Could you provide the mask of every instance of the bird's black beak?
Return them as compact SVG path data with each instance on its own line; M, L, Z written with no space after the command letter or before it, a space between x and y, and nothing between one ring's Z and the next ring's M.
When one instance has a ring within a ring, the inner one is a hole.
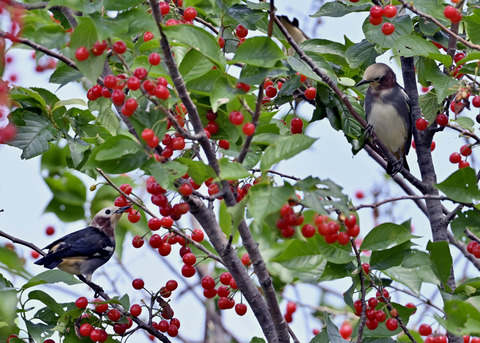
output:
M116 213L122 213L126 211L132 207L130 206L123 206L125 207L120 207L119 209L114 212Z
M355 87L359 87L359 86L369 83L369 82L363 79L355 85Z

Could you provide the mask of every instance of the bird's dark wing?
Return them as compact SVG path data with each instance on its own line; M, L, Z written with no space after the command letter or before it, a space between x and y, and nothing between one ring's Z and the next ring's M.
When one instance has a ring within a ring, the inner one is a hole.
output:
M50 249L47 255L41 259L36 261L35 264L43 265L48 268L53 268L63 261L62 259L70 257L83 257L87 259L92 257L109 258L113 253L115 246L115 242L106 234L97 228L93 227L87 227L87 228L74 232L59 239L50 244L46 248Z

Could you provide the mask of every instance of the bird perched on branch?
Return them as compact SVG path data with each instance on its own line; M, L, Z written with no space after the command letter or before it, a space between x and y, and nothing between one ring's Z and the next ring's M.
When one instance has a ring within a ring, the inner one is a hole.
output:
M279 18L279 19L282 24L286 29L296 43L299 44L309 39L310 39L299 27L299 22L297 18L293 18L293 21L289 21L291 20L286 16L282 15L277 17ZM291 46L286 53L290 56L293 56L295 53L294 49Z
M365 84L369 84L365 97L364 105L367 121L374 131L377 136L387 148L397 159L395 162L387 161L387 174L394 175L400 171L402 166L409 170L406 158L410 148L412 136L412 123L410 103L408 96L403 89L396 81L396 75L390 67L382 63L377 63L370 66L365 70L363 78L356 86Z
M49 249L47 254L42 258L36 261L35 264L42 265L47 268L52 269L56 267L69 273L76 275L84 275L88 281L91 281L92 274L98 268L107 262L113 255L115 248L115 228L123 212L129 209L131 206L119 207L112 206L104 209L97 213L89 226L81 230L69 234L53 242L43 249Z

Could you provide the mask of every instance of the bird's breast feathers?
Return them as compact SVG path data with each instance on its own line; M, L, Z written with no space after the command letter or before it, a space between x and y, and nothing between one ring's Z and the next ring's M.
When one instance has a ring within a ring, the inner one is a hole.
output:
M401 150L404 148L407 137L407 128L402 116L397 115L397 111L393 105L389 103L376 102L372 104L368 117L368 122L372 125L375 132L380 139L392 153L396 154L398 159Z

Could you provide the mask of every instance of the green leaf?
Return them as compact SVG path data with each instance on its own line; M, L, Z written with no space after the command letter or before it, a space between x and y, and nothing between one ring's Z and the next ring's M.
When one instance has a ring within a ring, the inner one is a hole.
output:
M231 161L227 158L223 158L219 160L220 172L219 178L223 180L237 180L245 178L250 176L250 174L243 166L243 165L237 162Z
M332 343L342 343L351 342L347 340L346 340L341 336L337 327L331 320L329 314L326 312L324 312L324 321L326 324L326 328L328 336L329 342Z
M216 174L213 168L201 161L194 161L188 158L180 157L175 160L187 166L188 166L188 173L191 178L198 184L202 184L207 179L216 177Z
M103 3L106 10L113 11L118 11L127 9L131 7L133 7L143 2L142 0L124 0L120 1L114 0L104 0Z
M50 148L49 143L54 137L56 131L53 125L45 118L31 112L26 112L22 117L24 125L17 125L17 133L15 137L9 144L23 150L21 157L23 159L29 159L42 154Z
M29 293L28 296L29 299L33 299L41 301L43 303L52 310L59 315L64 315L65 311L61 305L57 303L58 302L54 299L48 294L43 291L39 290L34 290Z
M362 40L362 41L351 46L347 50L345 56L349 64L353 68L365 69L371 64L375 63L378 54L375 49L375 44L365 39Z
M244 198L234 206L233 207L229 207L227 208L227 212L231 215L232 225L233 228L237 228L240 225L241 221L245 219L245 217L246 199Z
M46 183L50 189L55 199L64 204L67 205L79 206L82 207L86 200L86 187L84 183L76 176L68 172L64 172L61 176L57 176L47 177L44 179Z
M75 99L76 98L72 99L64 100L56 102L52 110L65 106L78 105L83 106L87 106L87 103L82 99Z
M258 184L251 188L250 189L247 196L248 200L248 210L254 218L254 219L260 226L266 216L277 211L287 202L290 197L294 195L294 189L286 183L283 187L275 187L268 185Z
M147 158L146 153L141 145L129 137L124 135L118 135L108 139L102 144L93 149L92 153L87 163L88 167L93 168L97 167L102 169L108 173L119 174L128 172L141 167Z
M239 94L244 93L241 90L233 88L231 84L228 82L227 78L222 76L215 81L214 86L210 94L210 102L212 109L212 111L216 112L220 106L228 103L235 99Z
M318 178L308 177L303 180L298 181L295 187L301 190L304 194L303 204L322 214L329 214L325 208L334 206L333 207L344 213L349 213L349 205L348 196L342 193L342 188L331 180L328 179L322 180Z
M311 79L319 82L323 82L322 78L314 72L310 66L304 61L299 58L290 56L287 59L287 61L294 70L306 76ZM306 52L306 55L311 58L317 67L326 74L332 79L334 83L338 82L336 74L333 70L331 66L325 59L322 55L314 52Z
M110 134L115 135L120 125L119 120L115 113L112 109L112 105L110 99L102 98L93 101L89 101L88 106L91 112L98 112L97 119L98 123L100 123Z
M392 248L378 251L372 251L370 258L370 264L373 269L377 269L382 270L388 269L392 267L399 266L402 262L404 258L406 253L410 250L413 244L409 241L404 243L396 246Z
M273 261L282 264L284 267L301 272L312 272L326 260L336 264L345 264L353 260L354 256L351 251L337 244L327 244L322 236L316 235L306 240L294 239L290 239L286 247L283 247L280 254L271 260Z
M204 57L201 53L193 49L189 50L182 60L182 61L179 67L179 70L185 82L195 79L209 72L213 68L213 63L208 59Z
M294 135L283 137L265 149L265 151L261 161L260 167L262 171L265 171L272 167L276 163L285 160L297 155L303 151L309 148L315 141L315 139L305 135L301 134Z
M395 43L393 50L395 56L411 57L420 56L428 57L437 60L441 62L446 66L450 66L452 62L452 58L448 55L442 54L439 53L438 49L432 42L417 36L410 35L399 37Z
M423 116L429 123L433 123L436 119L437 115L442 108L442 105L438 103L438 99L434 90L431 90L427 93L419 96L419 103L421 107Z
M360 250L365 250L378 251L380 250L389 249L408 241L414 238L419 238L413 235L403 226L397 224L391 223L383 223L372 229L363 240Z
M473 13L472 14L468 16L464 16L462 20L466 25L466 30L468 37L473 44L480 44L480 12L478 9L474 9Z
M427 250L430 251L430 258L432 269L438 279L444 283L444 287L448 287L447 284L450 275L451 269L453 262L451 254L450 255L449 245L447 241L433 242L429 241L427 245Z
M474 128L475 123L471 118L462 116L457 118L458 119L452 120L452 122L456 122L458 125L464 129L471 131L469 132L474 132L475 129Z
M22 289L26 289L35 286L43 284L47 284L64 283L68 285L73 285L83 283L74 276L70 274L58 269L48 270L41 273L31 278L27 283L22 286Z
M80 47L92 47L98 39L96 27L92 19L88 17L77 17L79 23L75 29L70 40L70 51L75 52ZM97 56L90 54L89 58L83 61L76 61L76 64L81 73L93 83L96 83L99 76L102 74L106 58L106 54L104 54Z
M262 36L257 36L245 40L238 48L232 62L238 62L259 67L268 68L274 67L278 61L285 58L285 54L271 38Z
M430 266L430 255L421 251L411 250L405 253L405 256L400 266L393 267L382 271L387 275L394 280L410 288L416 295L420 295L420 290L423 282L437 284L437 279Z
M433 186L443 192L448 197L455 201L467 203L472 203L474 199L480 199L480 192L478 188L475 172L473 169L468 167L469 168L463 168L456 171L452 174L444 181Z
M458 213L454 220L451 223L452 232L457 240L459 240L463 237L465 233L464 234L465 228L469 230L478 237L480 236L480 213L475 210L469 210L464 212Z
M0 267L6 269L10 272L21 276L25 278L31 278L30 274L24 269L24 263L20 259L16 252L6 248L0 246Z
M224 70L225 66L225 58L214 36L208 33L202 28L192 25L174 25L172 26L165 26L163 29L169 40L184 44L196 50L207 58L221 70Z
M323 17L342 17L348 14L355 12L362 12L369 8L370 4L365 3L365 4L356 5L352 6L348 5L345 3L337 1L329 2L324 3L322 7L315 13L310 16L314 18Z
M225 202L220 202L219 213L219 220L218 222L222 230L227 236L231 234L233 230L232 229L232 217L229 211L228 212L228 208L225 204Z
M173 189L175 188L169 177L169 171L165 168L163 164L158 162L154 159L149 159L145 165L142 168L147 171L150 175L154 176L155 180L165 189Z
M384 49L389 49L393 48L396 42L403 36L409 36L413 30L413 26L412 21L409 15L403 15L395 18L394 21L392 19L384 18L384 22L392 22L394 23L395 27L395 31L390 35L386 36L381 30L382 25L372 25L367 17L362 27L366 38L371 42L376 44Z
M451 94L452 90L458 85L458 81L454 78L447 75L443 74L435 64L433 64L428 67L425 71L425 75L426 79L430 81L434 87L435 93L437 97L437 101L440 105L446 97Z
M447 319L445 320L441 319L440 323L445 326L447 330L458 335L471 335L480 336L480 313L474 305L466 301L454 300L450 300L445 302L444 308Z

